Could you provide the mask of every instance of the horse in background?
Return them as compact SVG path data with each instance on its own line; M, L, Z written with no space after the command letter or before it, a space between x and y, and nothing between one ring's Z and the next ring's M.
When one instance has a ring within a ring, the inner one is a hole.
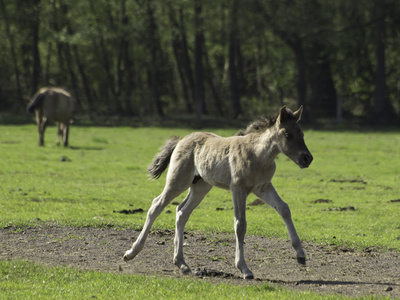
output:
M149 168L150 175L157 179L169 167L163 192L153 200L141 233L130 249L124 255L124 261L132 260L144 248L144 244L154 221L171 201L189 188L189 193L176 210L176 226L174 244L174 264L184 273L190 273L190 268L186 263L183 256L183 249L184 227L191 213L200 203L213 186L219 187L231 191L233 197L234 215L234 225L236 237L236 250L235 265L242 273L245 279L251 279L255 277L247 266L244 256L244 239L247 225L246 218L246 198L252 192L263 201L274 208L282 218L286 226L299 263L305 265L306 257L298 235L293 224L289 207L280 197L271 183L276 168L275 159L279 153L283 153L301 168L306 168L311 164L313 157L305 145L303 132L298 124L302 113L302 107L294 112L282 106L278 115L274 117L267 117L256 121L250 124L242 136L220 137L212 133L198 132L190 134L183 138L175 137L168 140L154 159Z
M56 87L43 87L37 91L30 101L30 102L27 108L28 112L35 114L39 135L39 146L44 146L44 133L47 125L51 122L56 122L57 126L57 146L60 142L60 137L62 138L64 147L68 146L69 125L71 121L73 109L73 100L69 92L64 89Z

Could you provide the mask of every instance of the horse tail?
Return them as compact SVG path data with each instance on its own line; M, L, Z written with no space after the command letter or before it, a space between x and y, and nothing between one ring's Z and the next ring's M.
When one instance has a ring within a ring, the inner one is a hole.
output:
M158 179L166 169L168 166L170 162L171 156L176 146L180 140L180 137L174 136L167 140L165 144L161 147L160 152L157 154L148 168L148 170L150 174L153 178Z
M27 111L30 113L34 113L35 109L36 109L42 106L44 98L45 98L46 94L47 93L42 92L38 92L40 93L35 94L31 100L27 108Z

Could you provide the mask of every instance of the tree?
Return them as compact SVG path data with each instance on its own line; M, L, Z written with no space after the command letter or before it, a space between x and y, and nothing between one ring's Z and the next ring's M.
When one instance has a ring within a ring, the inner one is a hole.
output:
M159 86L160 83L159 74L160 53L159 41L157 33L157 26L154 14L153 1L149 0L146 5L147 15L148 20L149 40L149 46L151 54L150 71L149 69L150 78L150 82L157 113L160 117L164 117L164 113L160 97Z
M191 64L188 49L186 32L183 15L183 9L182 4L179 5L177 14L172 4L172 1L168 1L167 6L169 19L169 23L171 27L171 42L178 72L182 87L185 107L187 113L193 113L194 92L195 88L194 87L195 85L193 77Z
M373 121L377 123L384 123L396 121L397 117L393 107L388 97L386 82L385 53L385 46L386 26L385 22L386 13L385 0L375 0L376 6L377 17L376 30L376 66L375 89L373 111Z
M194 0L194 15L195 31L195 48L194 52L195 66L195 100L197 108L196 109L197 121L200 125L202 116L206 112L205 101L204 86L203 63L203 51L204 39L203 26L202 9L202 5L200 0Z
M39 19L40 11L40 0L33 0L32 17L31 16L32 23L32 54L33 64L32 62L33 68L32 74L31 95L32 95L38 90L41 73L41 66L40 55L38 46L39 42L39 33L40 17Z
M5 31L9 44L11 56L11 61L13 62L13 66L16 85L16 91L17 99L20 105L23 106L24 104L22 94L22 87L21 83L19 65L16 48L14 40L15 40L10 28L10 20L8 15L6 6L5 5L3 0L0 0L0 5L2 13L4 23Z
M326 1L322 0L241 1L235 0L205 1L171 0L164 1L58 0L22 0L8 1L0 0L0 36L5 43L0 44L0 93L1 109L15 109L21 112L25 109L25 102L36 89L44 85L59 85L71 90L77 101L77 112L106 116L111 115L140 116L152 114L162 115L187 113L200 123L204 114L228 115L249 117L274 110L283 104L293 107L304 105L303 118L310 120L322 118L328 120L335 116L337 97L343 99L343 117L378 121L397 120L400 107L398 82L400 61L398 32L400 27L400 8L395 0Z
M238 35L237 24L238 4L238 0L231 0L230 18L229 33L229 49L228 53L229 59L229 75L230 85L229 83L230 88L232 105L234 112L234 118L237 118L242 112L240 101L240 97L238 89L238 84L236 66L236 57L238 46Z

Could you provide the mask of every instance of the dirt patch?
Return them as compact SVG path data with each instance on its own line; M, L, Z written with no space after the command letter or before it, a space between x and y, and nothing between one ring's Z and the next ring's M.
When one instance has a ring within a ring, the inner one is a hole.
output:
M343 183L356 183L367 184L367 182L361 179L332 179L328 182Z
M333 201L329 199L318 199L311 202L315 204L320 203L332 203Z
M345 207L335 207L322 210L325 211L327 210L328 211L354 211L357 209L353 206L349 206Z
M240 273L234 266L234 234L214 234L194 233L185 233L184 253L186 261L193 271L190 276L216 282L240 285L261 284L266 282L295 290L311 290L322 293L337 293L350 296L389 296L395 298L400 298L400 252L381 252L371 249L361 252L334 246L303 243L307 256L307 266L301 266L296 263L295 253L288 241L246 235L245 255L249 266L255 274L255 280L243 280ZM149 274L163 276L183 277L172 263L174 231L154 231L149 236L144 249L135 259L128 263L124 263L121 258L138 235L139 231L89 228L76 228L44 225L40 227L21 229L10 227L0 230L0 259L27 260L49 266L66 266L80 269L132 274Z

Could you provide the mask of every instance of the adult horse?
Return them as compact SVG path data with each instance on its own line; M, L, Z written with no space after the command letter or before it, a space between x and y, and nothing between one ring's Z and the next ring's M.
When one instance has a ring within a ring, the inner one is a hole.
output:
M207 193L215 186L232 191L234 210L234 223L236 238L236 248L235 265L243 274L245 279L253 279L253 274L247 266L244 257L244 238L246 230L246 198L252 192L274 208L283 219L289 233L292 245L296 251L297 261L301 264L305 264L306 257L299 238L292 221L289 207L278 195L271 182L276 166L274 160L281 151L302 168L307 168L311 163L313 158L306 146L303 137L303 133L298 123L302 113L302 106L295 113L282 106L277 117L267 117L256 121L248 126L243 136L236 136L224 138L211 133L192 133L181 139L177 137L170 138L156 156L149 168L150 175L158 179L170 163L163 192L154 199L149 211L142 231L130 250L126 251L124 257L125 261L131 260L143 249L146 238L154 221L166 206L176 197L189 188L189 193L176 210L176 227L174 243L174 264L184 273L190 272L190 268L185 262L183 256L183 238L185 225L191 213L199 204Z
M64 89L55 87L44 87L37 91L29 103L27 110L31 113L35 113L39 136L39 146L44 146L44 132L49 122L57 122L57 145L61 136L64 147L68 146L69 124L71 121L73 109L73 101L69 92Z

